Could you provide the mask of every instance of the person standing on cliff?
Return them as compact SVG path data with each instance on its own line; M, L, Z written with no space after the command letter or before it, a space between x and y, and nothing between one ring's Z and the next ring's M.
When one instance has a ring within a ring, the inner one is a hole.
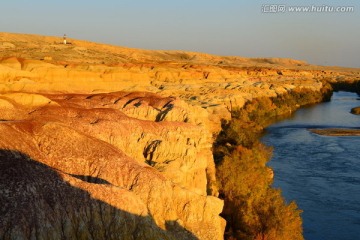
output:
M64 34L63 38L63 42L66 46L67 42L67 38L66 34Z

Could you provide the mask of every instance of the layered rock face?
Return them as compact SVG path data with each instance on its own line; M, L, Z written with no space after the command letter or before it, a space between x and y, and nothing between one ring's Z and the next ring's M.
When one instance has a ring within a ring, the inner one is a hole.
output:
M223 206L222 200L207 195L207 160L212 157L207 134L203 127L179 122L159 122L135 119L124 114L118 107L132 100L123 92L101 95L61 95L47 96L21 93L2 95L2 100L17 107L7 109L1 116L0 130L1 170L5 172L1 176L2 216L0 236L4 238L40 238L121 239L221 239L225 223L219 216ZM168 100L151 94L148 98L143 94L145 103L153 102L169 104ZM115 98L119 105L112 104ZM95 107L102 104L107 107ZM79 206L73 205L74 200Z
M219 216L224 204L218 197L212 148L213 141L221 128L221 119L229 120L233 109L241 108L246 102L258 97L276 97L303 88L316 92L321 90L326 82L351 81L359 78L359 70L312 66L300 61L285 59L249 59L237 57L221 57L198 53L171 51L149 51L123 48L73 40L71 45L61 45L58 38L0 33L0 166L0 239L222 239L226 222Z

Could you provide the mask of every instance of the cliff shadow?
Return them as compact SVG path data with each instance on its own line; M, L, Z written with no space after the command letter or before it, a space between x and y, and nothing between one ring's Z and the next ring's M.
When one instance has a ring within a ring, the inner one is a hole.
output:
M135 239L197 239L197 237L174 221L166 222L166 231L157 226L152 216L143 216L122 210L114 207L105 202L92 198L89 192L82 190L67 183L58 172L48 166L38 162L22 152L2 149L0 153L0 239ZM90 180L93 184L108 185L108 182ZM76 176L79 180L83 177Z

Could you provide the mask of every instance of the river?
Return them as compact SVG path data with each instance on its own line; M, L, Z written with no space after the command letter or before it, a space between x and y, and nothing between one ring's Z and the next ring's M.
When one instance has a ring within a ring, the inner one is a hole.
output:
M300 109L289 119L284 120L268 127L266 135L261 140L266 144L274 147L273 158L268 164L275 172L273 187L282 189L283 195L288 202L294 200L303 211L302 215L305 240L351 240L360 238L360 137L336 137L322 136L309 132L308 128L346 127L353 128L360 127L360 116L350 114L351 108L360 106L359 96L355 93L343 92L335 92L330 102L323 103L313 106Z

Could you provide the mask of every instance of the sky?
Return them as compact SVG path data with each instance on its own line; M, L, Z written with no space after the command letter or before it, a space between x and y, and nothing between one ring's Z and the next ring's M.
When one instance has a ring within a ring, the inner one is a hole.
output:
M228 56L259 57L277 57L304 60L312 64L353 67L360 67L360 1L348 0L301 0L254 0L248 1L236 0L95 0L3 0L1 4L0 25L0 32L27 33L62 37L65 32L69 38L80 39L134 48L195 51ZM309 6L320 7L327 7L349 6L354 7L354 12L289 12L292 6L305 7ZM280 11L279 5L285 7L285 11Z

